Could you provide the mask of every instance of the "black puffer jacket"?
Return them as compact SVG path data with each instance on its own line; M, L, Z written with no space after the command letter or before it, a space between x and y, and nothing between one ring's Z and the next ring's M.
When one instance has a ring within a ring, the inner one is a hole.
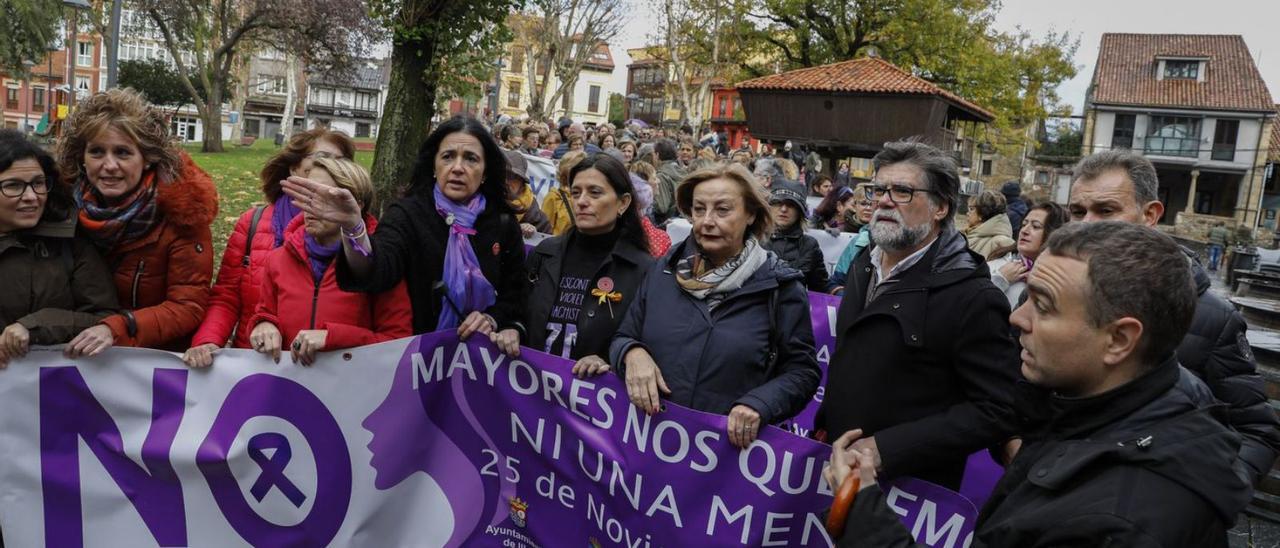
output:
M856 427L875 438L888 477L912 476L957 490L968 455L1005 440L1017 430L1013 407L1015 386L1021 365L1008 322L1010 311L1005 295L992 284L984 259L968 249L965 238L953 229L941 233L919 262L897 275L878 297L867 304L866 297L872 275L871 252L862 252L851 265L837 320L836 347L829 364L824 396L814 426L827 432L829 441Z
M1200 264L1192 259L1192 269L1199 297L1191 326L1176 352L1180 363L1205 382L1216 398L1227 405L1228 423L1243 436L1239 459L1248 466L1254 485L1272 466L1280 449L1280 421L1268 402L1262 377L1257 373L1257 366L1246 336L1247 327L1243 318L1228 301L1209 291L1211 282L1208 274Z
M765 424L777 423L800 412L817 391L822 376L816 358L807 293L800 281L801 274L772 255L739 289L728 294L714 310L709 310L705 301L693 298L679 287L674 274L677 262L691 252L694 238L690 237L652 267L612 344L609 357L617 372L625 378L624 354L637 345L649 351L671 391L670 401L697 410L727 415L734 405L743 404L758 412ZM771 339L776 342L777 359L770 365L766 358ZM769 319L771 294L775 315L773 321ZM776 335L770 336L771 325Z
M777 231L765 246L792 267L803 273L805 284L810 291L826 292L828 276L821 247L813 237L805 234L803 221L797 221L791 227Z
M980 514L972 547L1226 547L1226 531L1249 501L1251 487L1232 464L1241 438L1227 427L1206 386L1171 358L1144 376L1107 393L1089 398L1050 400L1059 413L1043 431L1029 437ZM915 545L877 485L859 492L839 546L907 547Z

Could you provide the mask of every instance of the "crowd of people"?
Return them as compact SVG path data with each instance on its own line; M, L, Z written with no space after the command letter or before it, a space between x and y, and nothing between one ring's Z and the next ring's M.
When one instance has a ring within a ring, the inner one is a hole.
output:
M1008 468L980 517L975 545L1226 545L1226 532L1280 451L1280 425L1264 394L1238 312L1208 289L1209 277L1193 256L1153 228L1163 212L1154 167L1139 155L1115 150L1086 157L1075 168L1069 206L1025 200L1016 181L971 198L963 217L960 172L949 154L912 139L885 144L865 182L809 151L732 149L721 134L662 128L496 123L458 116L437 125L421 147L405 195L381 208L350 137L321 127L296 134L261 169L262 204L240 213L215 277L210 225L219 207L213 182L172 140L163 113L129 90L110 90L80 103L51 155L13 131L0 131L0 276L9 285L0 301L0 369L38 345L65 344L67 357L93 356L115 345L175 350L190 368L215 367L221 348L246 348L308 366L323 352L444 329L486 338L514 357L524 346L573 360L577 376L618 374L635 406L656 415L665 401L727 416L727 440L748 447L764 427L795 416L822 390L814 437L834 444L826 479L833 488L857 478L862 495L835 502L847 514L841 546L901 546L912 542L877 488L877 479L910 476L957 489L969 454L988 448ZM809 290L840 295L835 345L823 385L809 313ZM556 160L557 184L539 200L528 181L529 155ZM830 274L811 228L851 234ZM677 217L691 223L688 239L673 242L662 227ZM526 254L524 240L537 232L550 234Z

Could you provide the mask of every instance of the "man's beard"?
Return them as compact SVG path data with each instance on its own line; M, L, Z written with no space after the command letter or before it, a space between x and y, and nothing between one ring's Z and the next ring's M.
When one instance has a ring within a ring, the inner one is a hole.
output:
M915 226L906 225L901 212L896 209L892 210L878 209L873 215L870 225L870 235L872 240L877 246L888 250L901 251L911 249L922 243L929 233L932 224L930 220ZM886 218L897 222L892 224L879 221Z

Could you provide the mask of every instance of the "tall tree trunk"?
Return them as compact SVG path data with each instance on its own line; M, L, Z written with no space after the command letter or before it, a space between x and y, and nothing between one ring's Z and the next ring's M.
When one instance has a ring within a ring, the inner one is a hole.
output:
M286 54L286 97L282 116L281 131L286 141L293 135L293 129L295 113L298 97L298 83L297 79L298 63L297 57L292 54Z
M222 92L223 86L215 84L208 94L208 99L205 103L205 108L201 109L200 113L204 127L202 147L202 152L224 152L221 127L222 113Z
M411 173L419 148L431 131L431 120L435 113L436 81L429 73L434 55L435 45L431 40L398 42L393 48L391 76L377 140L372 176L380 206L384 207L400 196L409 185Z
M230 140L238 144L243 136L244 123L244 106L247 100L248 60L245 55L237 55L233 61L232 70L232 81L236 83L232 88L230 103L232 112L239 112L237 119L231 126Z

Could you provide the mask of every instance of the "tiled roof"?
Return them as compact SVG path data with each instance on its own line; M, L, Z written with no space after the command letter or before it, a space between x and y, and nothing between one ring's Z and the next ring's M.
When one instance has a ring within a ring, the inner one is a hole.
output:
M939 96L988 119L994 119L993 114L977 105L879 58L863 57L856 59L820 66L794 70L744 81L736 85L740 89L816 91L858 93L918 94Z
M1242 37L1238 35L1116 34L1103 34L1092 83L1092 102L1103 104L1197 108L1221 110L1270 111L1274 109L1274 103ZM1204 81L1164 79L1157 80L1158 57L1207 58Z
M585 66L587 67L609 72L613 70L615 66L610 48L607 43L601 42L596 48L591 57L589 57Z

